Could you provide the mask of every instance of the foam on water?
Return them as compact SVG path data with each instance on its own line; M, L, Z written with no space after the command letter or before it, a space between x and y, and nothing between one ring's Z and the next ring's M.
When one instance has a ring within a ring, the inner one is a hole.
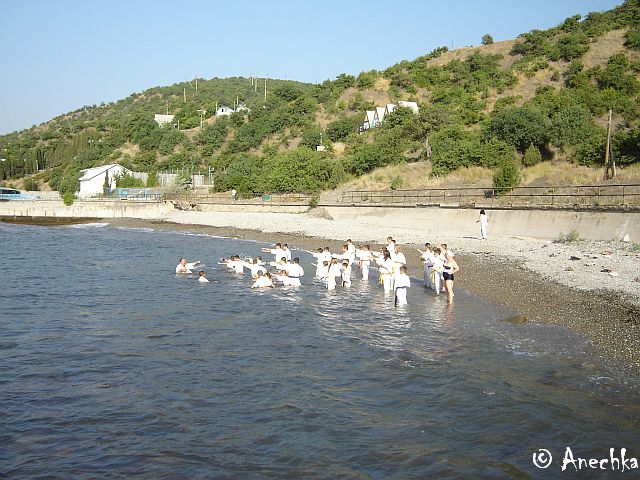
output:
M131 227L117 226L116 228L119 230L136 232L151 233L155 232L155 228L141 227Z
M91 223L87 223L79 224L68 225L67 227L69 228L78 229L83 229L100 228L105 227L109 225L109 223L95 222Z

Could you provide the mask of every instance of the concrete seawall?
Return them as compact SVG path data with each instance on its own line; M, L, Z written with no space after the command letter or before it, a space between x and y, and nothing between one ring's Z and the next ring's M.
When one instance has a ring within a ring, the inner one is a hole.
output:
M552 239L560 235L576 230L581 238L593 240L620 240L628 233L631 241L640 242L640 212L585 212L536 210L486 210L490 221L489 228L490 235L505 235ZM336 220L357 217L366 217L368 223L384 226L400 228L422 229L433 232L440 228L445 231L455 231L461 235L478 236L479 226L476 222L479 216L479 209L451 208L389 208L367 207L325 207L329 214Z
M490 235L530 237L548 239L576 230L581 238L595 240L619 240L628 234L632 242L640 242L640 212L608 212L528 210L488 210ZM479 229L477 222L479 209L450 208L325 207L327 213L337 221L344 222L356 218L373 226L384 227L390 231L398 229L429 232L454 231L461 235L477 236ZM19 217L104 218L134 218L152 220L179 221L183 213L168 202L158 203L137 203L129 201L77 201L71 206L66 206L60 201L10 201L0 203L0 216ZM189 217L199 224L211 224L207 220L207 213L264 213L288 215L296 214L290 218L305 220L306 207L267 205L199 205L195 211L189 211ZM226 219L226 226L235 226L232 215Z
M171 204L157 203L139 203L124 201L99 202L95 201L76 201L72 206L67 206L61 201L9 201L0 203L0 216L29 217L51 217L74 218L128 218L151 219L161 219L175 209Z

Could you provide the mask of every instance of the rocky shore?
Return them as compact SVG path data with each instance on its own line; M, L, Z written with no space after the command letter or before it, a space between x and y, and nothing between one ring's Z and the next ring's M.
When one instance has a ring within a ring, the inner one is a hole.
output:
M634 244L619 242L574 241L569 243L559 243L531 238L513 237L490 238L486 241L441 230L436 238L427 232L419 239L411 231L383 231L376 225L367 224L366 219L355 219L348 223L310 217L304 214L270 214L248 213L228 215L207 215L192 219L188 213L181 217L181 223L132 219L108 220L112 224L132 227L141 226L163 229L184 229L215 235L249 239L270 243L275 241L286 242L293 248L309 250L328 245L336 252L348 237L358 244L367 243L380 248L388 235L394 236L403 248L412 275L418 278L422 276L417 248L426 241L447 243L455 254L462 271L456 277L456 288L462 288L480 297L508 307L514 314L525 316L528 321L561 325L590 339L603 360L635 375L640 373L640 286L636 278L640 273L640 252ZM204 219L211 225L202 225Z

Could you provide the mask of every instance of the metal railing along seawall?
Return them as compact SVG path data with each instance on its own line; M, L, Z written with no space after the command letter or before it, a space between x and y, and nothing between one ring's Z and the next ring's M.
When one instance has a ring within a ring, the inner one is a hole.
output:
M339 199L342 206L376 206L415 207L438 206L465 207L510 208L602 209L640 209L640 184L612 184L608 185L545 186L523 186L510 191L500 192L492 188L463 187L453 188L413 189L376 191L370 190L357 190L344 192Z

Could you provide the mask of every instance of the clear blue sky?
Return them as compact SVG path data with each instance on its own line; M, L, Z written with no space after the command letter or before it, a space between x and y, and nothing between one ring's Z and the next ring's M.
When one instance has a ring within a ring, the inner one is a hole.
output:
M173 84L198 75L202 78L257 75L319 83L342 73L358 74L362 70L383 69L404 59L412 59L443 45L458 47L478 44L483 34L490 33L496 41L510 39L531 29L552 27L571 15L611 9L623 0L461 0L457 1L413 0L289 0L181 1L113 0L98 2L83 0L7 0L2 2L2 20L0 30L0 134L29 127L83 106L117 100L154 86Z

